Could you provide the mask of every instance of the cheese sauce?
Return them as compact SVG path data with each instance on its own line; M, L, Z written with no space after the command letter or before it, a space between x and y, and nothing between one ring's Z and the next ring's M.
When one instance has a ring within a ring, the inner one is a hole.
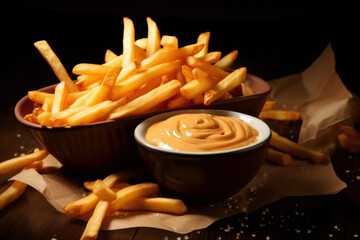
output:
M199 113L192 114L184 114L176 115L165 120L155 123L148 128L145 138L148 143L158 147L171 150L191 152L198 152L219 151L233 149L248 145L257 141L258 131L242 120L234 117Z

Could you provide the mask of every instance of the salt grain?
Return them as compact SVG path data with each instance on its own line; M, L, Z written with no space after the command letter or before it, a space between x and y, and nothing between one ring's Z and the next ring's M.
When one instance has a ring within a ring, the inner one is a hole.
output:
M184 240L188 240L189 238L186 234L184 237Z

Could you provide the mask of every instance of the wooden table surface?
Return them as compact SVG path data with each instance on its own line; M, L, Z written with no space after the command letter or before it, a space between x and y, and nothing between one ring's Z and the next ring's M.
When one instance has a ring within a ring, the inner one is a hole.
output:
M28 130L17 122L13 114L14 104L29 90L36 89L53 83L56 79L43 60L33 48L31 43L41 39L50 39L67 69L80 61L96 62L107 47L121 49L121 37L117 33L122 31L121 17L115 32L105 21L112 23L118 18L115 14L108 16L101 15L98 19L106 30L103 38L93 34L89 25L84 25L85 30L79 32L69 25L84 19L93 24L92 14L79 15L69 12L65 16L56 11L40 12L35 13L24 11L20 13L25 20L21 24L13 23L9 25L2 21L8 34L7 45L2 53L1 62L4 70L1 75L0 128L0 161L31 152L38 144ZM360 157L338 148L332 159L337 174L349 186L335 195L288 197L263 207L253 212L240 214L216 222L207 228L195 231L184 235L158 229L141 227L114 231L101 231L98 239L216 239L360 239ZM183 22L174 22L166 23L167 18L158 18L159 28L170 34L179 34L183 37L193 36L208 29L212 29L212 45L214 50L228 51L237 48L239 43L240 53L238 63L249 67L250 72L267 79L283 76L301 71L312 62L327 44L331 43L336 51L337 69L349 88L358 93L354 86L354 63L347 61L351 46L342 38L336 38L331 34L334 29L344 32L341 24L329 21L321 22L291 21L292 29L280 21L272 19L264 23L251 19L240 19L239 22L244 23L245 37L241 32L224 30L221 25L226 19L217 25L218 20L187 19L187 23L192 23L193 30L187 33ZM4 209L0 211L0 239L79 239L85 227L85 223L79 220L70 219L53 208L40 193L29 186L22 197ZM36 24L43 19L51 19L62 19L53 22L53 30L46 29ZM172 23L175 28L182 26L181 31L172 30ZM232 23L232 29L239 25ZM1 182L7 181L3 176Z

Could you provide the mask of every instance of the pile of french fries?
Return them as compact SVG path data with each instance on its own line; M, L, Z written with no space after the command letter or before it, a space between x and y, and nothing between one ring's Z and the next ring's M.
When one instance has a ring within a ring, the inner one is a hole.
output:
M277 165L285 166L290 165L293 161L293 157L300 159L308 160L310 162L317 164L322 163L324 159L324 153L317 151L299 144L285 137L279 135L279 134L272 130L272 137L270 141L270 146L268 150L266 160L270 163ZM300 119L300 112L295 111L279 110L275 110L276 101L267 100L264 105L259 115L259 118L264 119L269 119L283 121L296 121Z
M104 179L84 183L85 187L92 192L87 196L69 204L63 207L63 212L69 217L74 218L79 217L90 212L93 212L80 239L96 239L103 220L106 216L116 216L128 211L143 211L160 212L174 214L186 214L187 208L183 201L179 199L160 197L154 197L160 194L160 190L158 184L149 182L145 182L132 185L126 182L128 182L143 175L143 171L139 169L129 169L111 174Z
M246 67L242 67L231 72L226 71L233 63L237 57L239 51L235 50L222 57L220 51L209 52L210 32L204 32L199 35L196 43L179 47L177 36L161 35L158 26L151 18L147 17L148 33L146 38L135 39L135 28L131 19L124 17L123 51L121 55L117 55L110 50L106 51L104 64L82 63L73 66L72 73L78 76L76 82L72 81L64 66L46 41L40 41L33 43L51 67L60 82L56 87L54 93L45 93L37 91L29 91L28 96L35 104L33 112L24 117L28 121L45 126L51 127L72 126L136 115L159 110L183 107L193 104L203 104L208 105L218 100L253 94L253 90L244 83L246 76Z

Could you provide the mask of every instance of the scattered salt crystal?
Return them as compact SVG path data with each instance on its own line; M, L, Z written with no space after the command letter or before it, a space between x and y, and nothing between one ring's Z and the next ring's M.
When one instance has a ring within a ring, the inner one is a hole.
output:
M333 236L333 234L329 234L329 237L332 238Z
M18 155L18 153L14 153L14 157L17 157Z
M20 149L24 149L24 146L20 146Z
M185 235L184 238L184 240L188 240L189 239L188 235Z
M21 134L19 134L15 135L19 138L21 137Z
M358 234L354 234L353 236L354 238L358 238Z
M307 232L309 235L311 233L311 229L308 229Z
M181 237L177 237L177 240L181 240Z
M270 237L268 236L267 235L265 239L267 240L270 240Z
M170 237L166 236L165 235L164 240L169 240L169 238Z
M348 170L345 170L345 173L350 173L350 170L346 169Z
M360 180L360 176L359 175L355 177L357 178L355 179Z
M251 237L256 237L256 234L251 234Z
M21 153L20 156L25 156L25 153Z

